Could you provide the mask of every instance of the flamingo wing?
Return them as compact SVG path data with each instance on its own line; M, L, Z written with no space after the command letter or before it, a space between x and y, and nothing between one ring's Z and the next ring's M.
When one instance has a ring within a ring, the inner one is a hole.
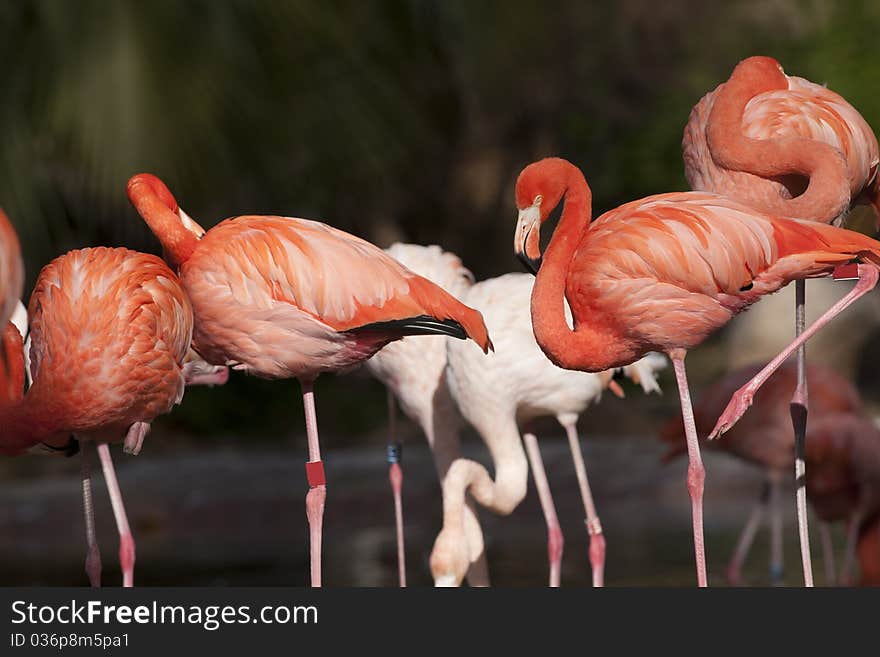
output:
M782 137L801 137L823 142L835 147L844 154L853 195L857 194L872 183L876 175L880 153L875 135L860 113L842 97L828 88L798 77L789 76L789 89L764 93L752 99L747 106L743 122L744 134L749 137L763 139Z
M834 266L861 257L880 263L880 244L861 234L818 223L778 218L763 214L718 195L691 192L659 195L624 205L603 215L592 224L569 269L565 292L575 315L575 326L582 320L600 321L615 333L628 336L646 350L664 351L670 343L691 348L763 295L773 293L794 279L828 275Z
M740 296L745 292L766 293L775 291L793 279L826 275L833 265L863 256L876 261L880 244L858 233L815 223L765 215L729 199L713 194L684 192L654 196L622 206L603 215L592 224L586 246L577 256L587 267L591 261L599 263L605 279L650 279L674 285L689 292L717 297L721 295Z
M859 112L840 95L825 87L795 76L787 76L789 88L762 93L749 100L743 116L743 134L749 138L762 139L794 137L816 140L836 148L844 155L853 199L864 191L872 198L876 193L878 163L880 159L880 149L874 133ZM787 196L789 192L781 182L765 180L750 173L720 169L713 160L706 139L706 129L718 88L704 96L693 109L683 136L683 146L686 176L692 189L718 192L746 198L750 195L760 196L767 194Z
M291 305L338 332L379 332L394 337L417 333L440 333L472 338L486 350L490 345L484 324L479 313L465 306L443 289L411 271L369 242L321 223L303 219L267 216L242 216L222 222L205 235L192 257L181 269L185 279L188 272L199 271L214 283L225 286L236 302L242 305L270 310L278 302Z

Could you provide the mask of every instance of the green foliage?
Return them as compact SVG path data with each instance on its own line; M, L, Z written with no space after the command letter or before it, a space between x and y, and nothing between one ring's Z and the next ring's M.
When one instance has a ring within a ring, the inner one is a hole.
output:
M874 126L880 123L880 59L874 56L880 27L880 3L778 0L717 3L633 0L610 2L485 2L402 0L368 3L319 0L267 1L18 0L1 3L0 199L22 236L29 282L49 259L71 248L100 243L156 252L158 245L126 202L123 185L132 173L150 169L166 179L189 214L208 227L227 216L248 212L281 213L320 219L385 245L396 239L439 244L459 253L480 278L516 269L510 250L515 176L528 161L554 153L568 157L584 167L599 211L648 194L684 188L680 150L681 130L695 101L726 78L738 59L760 53L778 56L789 73L825 82L848 98ZM246 426L255 433L272 434L297 423L289 411L300 408L295 386L234 379L225 390L193 393L175 415L184 430ZM378 389L357 378L320 385L328 406L361 400L340 416L357 418L339 429L353 432L378 424L353 413L379 418L384 404Z

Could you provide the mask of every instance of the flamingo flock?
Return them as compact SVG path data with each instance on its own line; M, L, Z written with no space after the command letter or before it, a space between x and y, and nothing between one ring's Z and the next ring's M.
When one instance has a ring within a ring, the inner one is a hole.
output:
M877 139L858 111L825 87L788 75L772 57L750 57L694 107L683 134L685 173L692 191L664 191L593 216L591 188L578 165L550 156L525 166L515 181L514 253L532 273L509 273L477 283L461 259L437 246L396 244L386 250L314 219L249 215L224 220L206 231L183 211L171 191L158 176L143 172L129 178L126 195L161 246L164 259L123 248L88 247L61 255L40 270L25 312L19 310L24 278L19 241L7 216L0 211L0 454L80 454L87 576L93 586L102 585L102 569L92 501L90 450L95 444L117 524L123 587L134 585L135 544L108 446L117 442L132 456L141 453L151 422L182 402L187 385L223 385L231 369L267 379L296 378L301 385L308 449L305 507L309 530L310 584L322 586L323 519L328 487L321 454L314 389L318 375L364 366L389 389L389 479L394 493L400 584L406 584L406 529L402 464L395 434L395 404L421 428L432 452L441 492L442 518L428 563L436 586L486 586L491 582L481 512L510 515L527 495L530 470L546 524L548 584L559 587L564 540L540 446L531 423L541 417L555 417L568 442L583 508L593 586L605 585L606 553L616 545L599 520L602 498L591 487L577 422L606 390L623 397L619 377L659 394L658 375L671 360L682 416L660 432L674 455L686 451L696 584L708 586L703 498L707 477L700 450L708 444L765 468L766 486L740 537L727 573L734 585L767 507L772 508L771 580L782 581L780 492L793 468L805 586L813 585L807 524L807 499L820 520L824 547L831 543L827 523L847 523L846 557L839 578L826 548L826 579L850 583L858 562L861 584L880 584L880 437L857 391L837 374L807 366L804 344L877 284L880 267L880 242L840 226L854 204L869 203L880 214ZM692 401L685 356L750 306L793 282L797 285L796 338L767 363L731 374ZM804 320L804 280L824 277L856 284L808 327ZM460 433L469 425L487 447L492 467L461 455ZM560 219L543 249L540 230L559 206ZM591 459L590 472L604 467Z

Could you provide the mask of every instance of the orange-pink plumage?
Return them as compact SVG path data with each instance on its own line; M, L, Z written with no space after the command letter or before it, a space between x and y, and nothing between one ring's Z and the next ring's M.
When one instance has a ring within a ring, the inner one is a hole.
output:
M3 344L0 350L0 403L6 403L16 398L16 390L23 386L23 380L18 377L17 362L20 357L20 336L14 326L8 323L17 302L21 295L23 285L24 273L18 237L5 212L0 208L0 329L3 333Z
M664 194L629 203L605 214L590 224L591 192L580 170L565 160L549 158L527 166L517 180L516 197L519 214L514 243L516 253L538 271L531 302L534 334L543 351L560 367L594 372L626 365L650 351L664 351L672 359L679 388L689 453L688 487L691 494L698 584L707 584L702 534L702 497L704 475L684 365L685 353L765 294L771 294L793 280L830 275L836 266L856 260L866 263L854 266L859 281L853 291L828 311L741 390L720 419L713 434L727 430L746 410L755 391L789 354L847 306L876 285L880 260L880 243L862 235L820 223L788 219L764 213L722 196L697 192ZM539 228L564 197L565 203L559 223L541 259ZM564 299L572 307L573 327L565 320Z
M40 272L29 305L31 347L30 358L33 383L24 398L14 405L0 410L0 449L9 455L42 443L58 448L67 442L70 433L104 442L121 440L133 424L150 421L169 410L182 398L184 383L182 365L192 334L192 313L190 304L174 273L157 257L120 248L98 248L74 250L52 261Z
M311 581L316 587L321 584L320 561L323 510L326 486L320 454L312 381L321 373L343 370L366 360L384 346L407 335L442 334L474 339L485 352L492 347L481 314L466 306L438 286L412 272L373 245L357 237L315 221L279 216L244 216L227 219L205 233L194 229L166 186L153 174L137 174L128 181L127 196L160 241L168 258L178 267L182 283L192 301L195 318L193 347L210 363L235 367L266 378L297 377L302 384L310 458L306 468L310 487L306 502L311 542Z
M828 88L799 77L785 75L777 61L767 57L751 57L740 63L729 80L705 95L693 109L684 131L683 146L686 177L692 189L723 194L761 210L783 215L828 222L838 219L855 202L870 201L878 212L878 142L870 127L858 111L841 96ZM806 193L811 182L820 198L796 198ZM729 122L721 126L713 141L713 120Z

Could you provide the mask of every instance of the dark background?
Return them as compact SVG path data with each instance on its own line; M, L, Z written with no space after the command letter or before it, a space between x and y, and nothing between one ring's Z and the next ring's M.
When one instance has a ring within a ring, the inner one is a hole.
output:
M29 287L43 264L67 250L90 245L121 245L156 253L159 246L125 198L124 183L134 172L153 171L167 182L187 212L206 227L237 213L273 213L315 218L386 246L397 240L439 244L458 254L479 279L518 269L512 255L513 185L520 168L541 156L562 155L582 167L594 193L594 214L647 194L685 189L680 150L681 130L698 98L726 79L737 61L752 54L773 55L791 74L826 83L849 100L873 126L880 124L879 3L781 0L722 3L638 0L607 2L484 2L403 0L372 3L316 1L68 2L47 0L0 3L0 199L22 239ZM226 486L214 467L200 480L187 468L203 456L247 470L248 459L265 457L290 469L290 478L277 480L283 503L253 530L271 532L292 522L297 537L281 533L256 563L247 554L248 540L228 506L212 507L231 539L191 537L191 562L216 549L216 581L265 583L265 572L284 572L287 584L305 582L301 525L302 464L307 454L297 382L267 382L235 374L223 389L190 389L182 406L156 422L140 461L156 458L163 466L121 464L122 484L131 505L143 504L148 520L135 516L135 533L163 532L174 540L167 514L125 479L156 471L164 477L143 484L168 492L176 486L211 497L211 485ZM4 577L20 583L85 581L67 568L80 549L74 462L28 458L1 464L12 496L58 495L68 505L60 516L46 506L28 516L8 509ZM364 460L376 471L362 495L376 497L373 526L383 559L390 559L381 445L385 439L384 392L378 383L358 375L321 378L317 387L319 420L328 463L335 449ZM632 387L627 402L612 401L589 411L583 433L630 435L635 451L644 450L644 477L680 477L657 466L652 438L659 423L679 408L670 371L663 374L664 397L645 401ZM875 365L870 325L831 338L849 346L848 357L830 359L859 381L871 401ZM727 331L688 358L696 393L731 364ZM409 507L424 514L424 545L416 543L413 568L426 580L425 562L440 509L428 466L425 498ZM174 552L160 551L167 567L145 573L163 583L212 582L214 576L166 581L176 562ZM72 545L52 551L40 536L61 526ZM223 560L234 554L258 575L229 576ZM682 527L682 583L689 583L687 514ZM643 572L657 572L657 555L645 547ZM534 517L535 556L543 550L540 517ZM22 536L30 535L36 555L20 558ZM106 514L105 561L111 562L112 527ZM573 531L578 533L576 494L571 487ZM402 429L416 446L419 434L406 423ZM683 481L675 499L687 512ZM562 434L547 424L550 444ZM538 512L530 496L527 517ZM340 528L340 541L356 541ZM346 571L335 583L352 583ZM528 577L544 578L538 565ZM533 580L511 575L508 583ZM570 569L585 565L579 554Z

